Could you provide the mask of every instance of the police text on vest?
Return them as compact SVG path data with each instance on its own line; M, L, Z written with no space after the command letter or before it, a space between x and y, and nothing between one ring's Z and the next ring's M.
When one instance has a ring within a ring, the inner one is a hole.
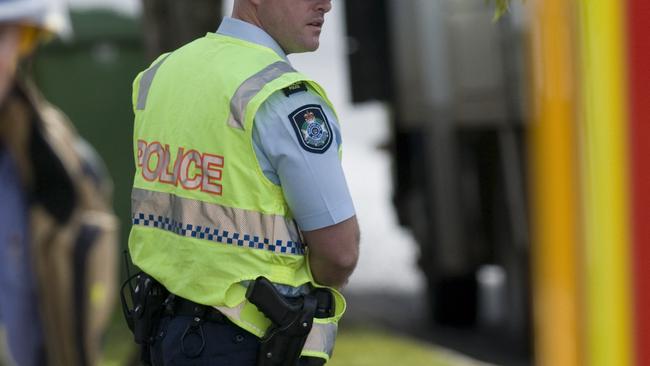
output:
M182 188L189 190L199 189L204 192L217 195L222 195L222 185L218 183L222 178L224 163L224 157L207 153L202 153L193 149L186 151L184 147L178 147L175 159L171 160L170 146L156 141L149 143L143 140L138 140L138 166L144 179L151 182L155 181L176 186L180 184Z

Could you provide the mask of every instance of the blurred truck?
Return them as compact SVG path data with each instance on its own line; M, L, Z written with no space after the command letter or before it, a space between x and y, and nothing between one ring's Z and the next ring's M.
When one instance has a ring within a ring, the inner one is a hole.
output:
M469 0L375 0L371 2L350 0L345 3L352 96L355 103L377 100L388 102L392 132L390 148L393 165L394 204L401 224L412 231L420 248L419 265L426 278L432 317L436 324L457 327L486 327L519 341L524 348L530 342L529 247L525 162L525 83L523 42L524 18L516 9L498 21L493 20L494 9L485 1Z

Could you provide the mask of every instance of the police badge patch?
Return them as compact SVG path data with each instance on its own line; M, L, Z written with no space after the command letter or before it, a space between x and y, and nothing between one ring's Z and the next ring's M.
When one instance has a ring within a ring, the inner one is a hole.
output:
M314 104L302 106L289 115L289 119L292 125L302 147L306 150L313 153L323 153L327 151L332 141L332 130L321 106Z

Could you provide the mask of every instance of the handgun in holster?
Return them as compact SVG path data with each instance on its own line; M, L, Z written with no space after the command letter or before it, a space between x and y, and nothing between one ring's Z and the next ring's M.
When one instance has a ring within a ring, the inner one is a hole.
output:
M282 296L268 279L259 276L247 289L246 298L260 310L272 323L262 340L256 366L297 366L300 359L301 352L312 326L314 318L325 318L333 316L334 310L334 304L333 297L330 291L326 289L315 289L310 294L294 299L288 299Z

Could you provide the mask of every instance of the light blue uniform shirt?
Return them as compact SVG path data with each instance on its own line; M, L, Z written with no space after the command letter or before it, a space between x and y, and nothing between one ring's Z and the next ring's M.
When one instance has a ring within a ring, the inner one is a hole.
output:
M286 96L282 90L273 94L262 104L255 117L253 132L254 147L261 169L269 180L282 187L287 202L300 229L306 231L327 227L343 221L355 215L355 211L349 192L338 154L341 138L340 128L334 113L324 100L315 92L311 89ZM325 152L315 153L303 148L293 127L289 116L295 111L306 105L317 105L321 107L334 135L330 146ZM217 33L255 43L270 48L289 63L287 56L277 42L263 30L249 23L237 19L225 17Z

